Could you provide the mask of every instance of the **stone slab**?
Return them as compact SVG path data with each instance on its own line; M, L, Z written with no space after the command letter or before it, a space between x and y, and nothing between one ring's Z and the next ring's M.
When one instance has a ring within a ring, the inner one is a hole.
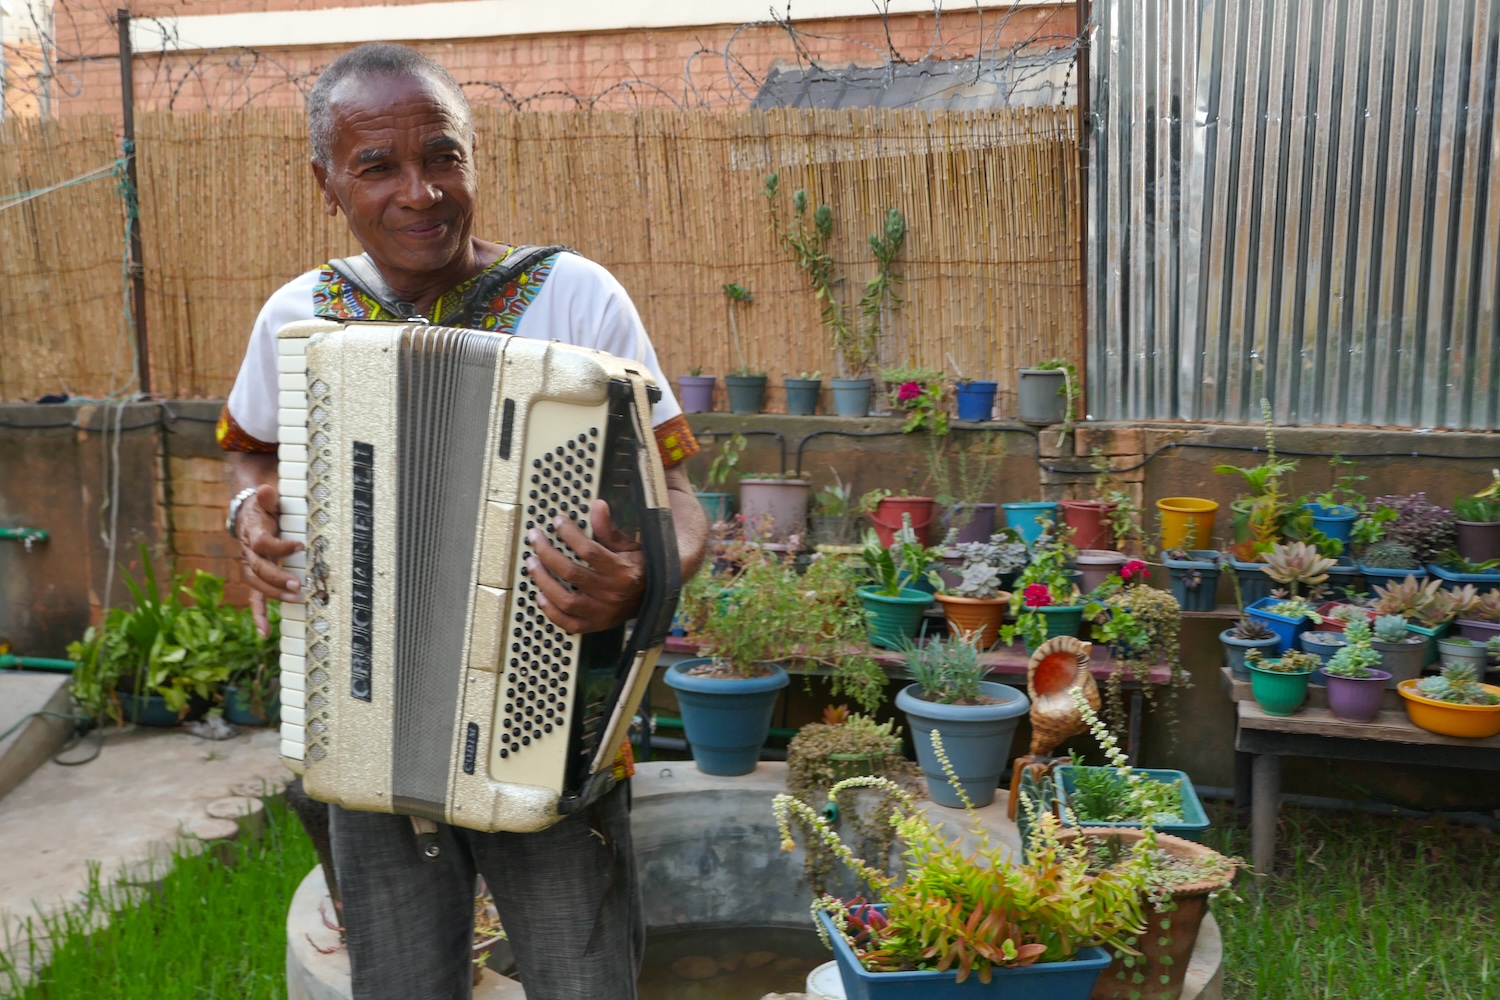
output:
M62 749L75 725L69 720L46 716L26 718L36 712L43 711L65 715L70 713L69 678L67 674L5 670L0 672L0 734L18 726L15 732L0 741L0 799L16 787L36 769Z

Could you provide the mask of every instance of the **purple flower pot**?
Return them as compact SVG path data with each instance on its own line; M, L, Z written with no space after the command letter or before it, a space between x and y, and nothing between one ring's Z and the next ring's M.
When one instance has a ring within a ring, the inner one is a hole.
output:
M679 401L684 413L711 412L713 408L713 400L715 385L717 380L715 376L695 376L685 375L678 378Z
M1363 723L1371 722L1380 710L1387 682L1392 678L1386 671L1371 669L1369 678L1353 678L1327 675L1327 696L1329 708L1338 719L1345 721Z
M949 510L948 525L952 526L956 521L963 520L962 526L958 528L956 543L986 542L995 531L997 503L977 503L975 504L956 504ZM962 518L964 514L968 515L966 519Z

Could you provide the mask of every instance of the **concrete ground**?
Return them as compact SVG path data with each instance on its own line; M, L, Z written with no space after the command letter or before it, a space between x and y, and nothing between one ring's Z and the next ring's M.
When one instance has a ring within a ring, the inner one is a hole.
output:
M277 733L269 730L248 730L226 741L207 741L180 729L132 728L106 731L96 760L77 766L63 766L48 759L0 800L0 950L13 960L25 959L28 923L34 940L38 918L85 899L91 862L97 862L101 881L154 882L178 844L194 850L204 841L234 834L235 821L212 817L209 812L232 814L267 784L278 789L290 777L279 761ZM67 756L84 755L81 747Z

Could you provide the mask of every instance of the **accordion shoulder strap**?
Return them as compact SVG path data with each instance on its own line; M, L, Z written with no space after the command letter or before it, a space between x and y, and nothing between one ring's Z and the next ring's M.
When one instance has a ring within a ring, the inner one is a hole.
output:
M486 308L504 288L548 257L569 249L562 245L523 245L515 248L496 266L485 272L465 294L452 321L445 318L443 325L464 328L473 328ZM357 289L375 300L382 310L400 319L416 319L417 311L413 304L400 299L389 286L367 253L353 257L339 258L330 261L330 266Z

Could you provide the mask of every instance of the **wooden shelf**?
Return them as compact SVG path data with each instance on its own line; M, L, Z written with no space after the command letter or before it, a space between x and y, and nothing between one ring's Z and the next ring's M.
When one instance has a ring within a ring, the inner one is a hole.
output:
M1204 619L1232 621L1240 617L1241 613L1237 605L1220 605L1210 611L1184 611L1180 612L1182 619Z
M1255 703L1249 680L1235 679L1227 666L1219 669L1226 694L1234 701ZM1303 711L1318 711L1327 709L1327 687L1319 684L1309 684L1308 700ZM1387 689L1384 693L1382 701L1382 710L1390 710L1405 713L1400 695L1393 689Z
M1348 722L1338 719L1325 708L1320 709L1304 708L1292 716L1275 716L1266 714L1252 701L1239 701L1237 708L1240 728L1269 732L1412 744L1469 748L1500 749L1500 736L1480 738L1463 738L1440 735L1420 728L1411 723L1403 709L1392 710L1384 709L1369 723Z

